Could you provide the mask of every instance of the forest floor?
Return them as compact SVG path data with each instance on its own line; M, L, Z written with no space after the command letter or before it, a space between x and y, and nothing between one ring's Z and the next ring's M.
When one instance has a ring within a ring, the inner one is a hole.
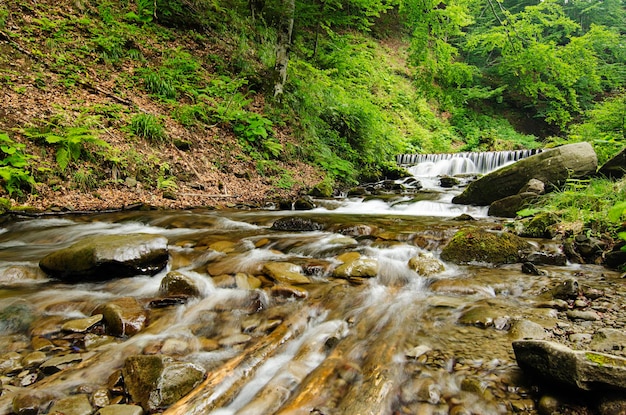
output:
M42 210L73 210L84 211L117 209L139 204L172 209L245 205L262 206L283 198L293 198L306 192L325 177L321 169L307 164L298 140L287 125L273 125L271 135L287 150L270 160L250 155L227 123L196 123L191 126L183 124L173 115L182 102L166 102L154 98L136 82L138 69L131 60L121 60L113 65L104 61L94 51L61 65L58 60L78 49L70 49L86 42L78 24L68 29L59 22L76 21L71 9L63 10L51 3L49 8L25 1L21 10L10 10L0 34L0 133L7 133L13 141L25 145L25 151L32 156L29 166L37 184L29 191L10 195L0 189L0 196L11 200L12 205ZM61 126L66 131L88 120L90 129L98 132L98 138L107 142L106 149L85 143L79 156L64 169L58 167L58 146L28 137L27 130ZM211 45L192 44L188 38L176 38L167 43L138 45L148 67L153 56L157 65L166 50L184 47L194 53L194 58L200 60L212 53L226 56L230 52ZM138 114L152 114L163 124L168 139L156 143L128 132L132 117ZM247 112L263 114L265 103L263 94L251 94ZM42 26L44 11L52 24L67 31L62 36Z

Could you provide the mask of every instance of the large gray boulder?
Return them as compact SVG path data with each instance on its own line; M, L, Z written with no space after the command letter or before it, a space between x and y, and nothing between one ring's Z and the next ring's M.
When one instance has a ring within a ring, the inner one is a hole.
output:
M49 275L70 282L76 281L81 282L92 280L104 280L127 277L135 275L154 275L165 267L169 257L167 245L168 239L162 236L149 234L133 234L129 235L105 235L88 237L70 246L47 255L39 263L40 268Z
M616 356L592 351L574 350L555 342L540 340L522 340L513 342L513 347L518 365L523 371L552 383L556 383L584 390L612 390L617 389L626 390L626 359Z
M547 150L492 172L470 183L463 193L453 198L453 203L461 204L488 205L497 200L517 194L532 179L536 179L546 184L547 187L560 187L567 179L586 177L595 173L597 168L597 155L589 143L583 142L563 146Z

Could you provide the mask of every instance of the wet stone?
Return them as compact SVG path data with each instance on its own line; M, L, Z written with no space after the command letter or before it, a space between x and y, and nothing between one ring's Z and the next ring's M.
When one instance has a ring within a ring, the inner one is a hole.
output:
M417 273L422 276L430 276L437 273L442 272L445 270L444 264L434 257L432 253L425 253L421 252L416 256L411 258L408 263L409 268L413 270Z
M263 265L263 272L275 281L287 284L305 284L310 283L310 279L301 273L301 267L287 262L269 262Z
M117 404L109 405L102 408L98 411L98 415L143 415L145 410L140 406L135 405Z
M360 258L353 261L345 263L337 267L333 272L333 276L337 278L344 278L348 279L359 278L372 278L377 276L378 272L378 262L376 259L368 258Z
M22 360L22 364L25 368L29 368L38 366L42 364L47 358L46 354L41 351L34 351L24 356Z
M101 321L102 321L103 315L101 314L96 314L90 317L81 319L71 320L63 324L61 328L63 331L76 332L81 333L86 331L93 326Z
M19 393L12 399L12 406L13 412L17 415L36 415L44 412L45 408L49 407L50 403L56 399L57 395L48 391L29 391L25 392Z
M54 347L52 343L49 339L42 337L33 337L31 341L31 345L34 350L39 351L45 351L50 349Z
M31 324L35 319L34 310L29 305L22 302L17 302L6 307L0 310L0 334L7 334L24 332L28 330Z
M54 414L56 413L66 415L89 415L93 413L93 409L87 395L83 394L73 395L56 401L48 413Z
M92 402L95 407L100 408L107 406L111 403L111 396L109 392L106 388L101 388L94 391L92 395Z
M572 320L595 321L600 320L600 316L594 311L570 310L566 312L568 319Z
M52 374L63 370L72 365L82 361L82 355L75 353L62 356L57 356L50 359L46 361L40 365L40 369L46 374Z
M8 352L0 355L0 374L9 374L17 372L22 370L24 366L23 366L22 362L23 356L16 352Z
M298 287L290 285L280 284L281 285L276 285L271 288L270 292L273 297L286 298L290 298L303 299L308 297L308 291Z
M143 329L147 323L148 315L147 311L141 306L135 298L131 297L122 297L97 307L93 314L102 314L108 334L119 337L122 336L131 336L137 333Z
M509 332L509 335L513 340L528 339L544 340L544 339L548 338L548 334L544 328L540 324L533 322L529 320L518 320L513 323Z
M159 289L159 295L163 297L179 296L200 297L200 290L193 278L176 271L172 271L167 273L165 277L161 281Z
M126 387L133 400L140 403L145 410L153 411L159 408L166 407L174 403L191 391L204 377L205 371L198 366L191 363L180 363L164 356L148 356L139 355L127 357L123 370L123 376Z

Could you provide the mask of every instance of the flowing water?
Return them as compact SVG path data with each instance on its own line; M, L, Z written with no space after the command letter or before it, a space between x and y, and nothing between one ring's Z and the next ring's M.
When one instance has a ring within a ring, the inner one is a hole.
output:
M79 353L83 362L49 376L25 367L20 371L3 371L0 413L10 413L15 394L51 391L60 396L106 387L109 378L130 355L164 353L179 361L192 362L208 370L206 380L178 403L162 411L171 414L481 414L536 413L534 388L518 369L512 352L510 328L519 320L531 320L542 325L551 337L593 333L598 327L624 327L623 311L615 306L625 291L616 274L592 265L543 266L543 275L523 275L519 264L494 267L487 264L456 265L437 261L442 247L457 230L471 223L453 219L464 212L477 218L470 225L499 230L508 225L504 220L487 217L483 208L450 205L449 200L461 188L442 189L422 172L415 172L429 188L398 195L318 201L318 208L305 212L257 210L216 210L129 212L14 220L0 226L0 310L15 304L28 304L36 313L29 332L0 335L0 370L8 353L17 352L22 356L33 350L35 336L49 338L55 346L46 355ZM97 283L64 284L37 273L38 261L45 255L92 235L156 233L167 238L171 258L166 269L152 277L140 276ZM136 297L150 313L149 325L136 335L89 346L83 334L66 335L59 330L64 321L90 316L96 306L119 297ZM576 325L542 296L547 290L576 275L585 287L606 293L593 304L604 312L605 320ZM158 306L160 280L173 269L194 280L201 295L182 304ZM266 262L288 262L296 265L312 282L298 286L297 295L282 295L260 269ZM362 258L376 260L379 269L374 277L334 278L333 271L340 263L339 254L358 251ZM322 230L302 232L272 230L275 220L292 216L308 218L322 225ZM408 267L409 259L419 256L436 260L443 268L424 276ZM262 286L255 289L236 281L241 275L259 277ZM532 240L538 249L557 251L559 245L549 240ZM209 247L220 241L233 242L225 252ZM36 382L24 382L34 372ZM116 402L129 401L124 394Z

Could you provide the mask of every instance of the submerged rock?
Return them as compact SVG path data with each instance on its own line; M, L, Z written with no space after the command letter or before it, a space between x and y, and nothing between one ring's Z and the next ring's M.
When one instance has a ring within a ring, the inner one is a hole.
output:
M617 389L626 390L626 359L617 356L591 351L577 351L555 342L536 340L522 340L513 342L513 347L518 365L526 372L550 382L554 382L583 390L608 390Z
M444 261L448 261L459 264L474 262L485 262L495 264L501 264L516 263L521 261L524 252L530 250L531 245L519 237L510 233L504 232L495 233L476 228L467 228L457 232L446 246L442 250L441 257Z
M420 253L408 260L408 264L409 268L413 270L417 273L422 276L430 276L437 273L445 271L444 265L430 253Z
M148 318L148 313L138 302L134 297L122 297L97 307L92 314L102 314L108 334L115 336L131 336L142 330L146 325Z
M166 297L182 296L195 297L200 297L200 290L195 281L190 277L179 272L171 271L161 280L159 291L159 295Z
M301 273L301 267L292 263L282 262L269 262L263 265L263 272L275 281L287 284L305 284L310 283L310 279Z
M323 229L322 225L308 218L300 217L285 217L277 220L273 223L271 228L275 230L288 231L314 231Z
M140 403L145 410L151 412L171 405L186 395L202 381L205 375L205 370L199 366L192 363L177 362L168 357L156 355L149 356L141 355L127 357L122 371L126 389L134 401Z
M82 282L86 280L104 280L127 277L141 274L154 275L167 265L168 258L167 239L159 235L143 234L132 234L130 235L105 235L89 237L82 240L69 247L54 252L41 259L39 265L42 270L52 276L70 282Z

